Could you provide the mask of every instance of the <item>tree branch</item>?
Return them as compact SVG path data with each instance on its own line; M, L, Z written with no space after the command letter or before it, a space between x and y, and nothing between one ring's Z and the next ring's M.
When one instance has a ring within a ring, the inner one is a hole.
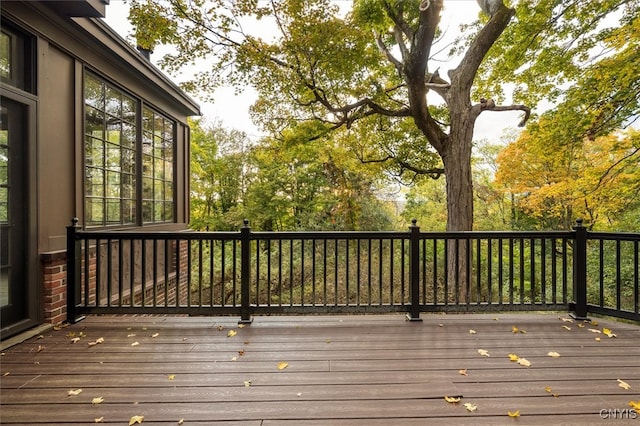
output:
M473 106L472 110L476 111L477 115L485 111L494 111L498 112L503 111L523 111L524 115L518 125L518 127L524 127L524 126L530 117L531 111L529 107L525 105L520 104L506 105L508 106L500 105L495 105L495 103L492 99L486 100L482 99L480 103Z

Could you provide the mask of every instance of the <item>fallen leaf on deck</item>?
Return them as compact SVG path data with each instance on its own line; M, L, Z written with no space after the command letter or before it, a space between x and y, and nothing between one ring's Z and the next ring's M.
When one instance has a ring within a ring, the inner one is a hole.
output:
M596 326L598 326L598 322L596 321L591 321L591 325Z
M601 338L600 337L596 337L595 340L595 341L600 342L601 340Z
M476 331L472 329L470 329L469 332L469 334L476 334Z
M472 403L466 403L462 405L470 412L473 412L477 410L477 405Z
M184 423L184 419L182 418L178 421L178 425L182 425Z
M236 335L238 333L234 330L229 330L228 334L227 332L227 337L232 337Z
M519 358L517 362L519 364L526 367L530 367L531 366L531 362L524 358Z
M242 356L245 354L245 351L241 349L241 350L238 351L238 353L241 357Z
M36 352L38 352L38 353L44 350L45 348L45 346L40 345L39 344Z
M278 370L282 370L288 367L288 363L286 362L280 362L277 366Z
M139 344L139 342L137 341L132 343L131 342L131 346L138 346Z
M143 421L145 416L137 415L132 417L131 418L129 422L129 426L131 426L137 423L137 424L141 424Z
M440 327L444 327L444 324L440 323L437 325Z
M518 327L514 325L513 327L512 325L512 333L519 333L519 329Z
M136 335L136 333L131 333L127 335L128 338L133 337L137 336Z
M94 397L92 400L92 404L100 404L104 401L103 397L99 396L101 397Z
M618 383L619 383L618 386L626 390L628 390L632 387L629 384L624 381L620 379L617 379Z
M629 401L629 403L628 405L633 409L637 411L640 411L640 400L636 401Z
M602 332L607 336L610 338L614 338L618 336L617 335L613 333L610 329L607 328L603 328Z
M224 330L224 326L222 325L220 325L216 328L220 331Z
M298 397L302 397L302 393L300 392L295 395Z
M603 332L599 331L601 330L595 329L590 328L589 331L590 331L597 334L601 334Z
M105 341L103 337L101 337L95 340L96 341L90 342L88 344L88 346L94 346L98 344L102 344Z
M519 356L515 354L512 353L508 355L508 356L510 360L510 361L517 362L519 360Z
M76 396L82 393L82 389L73 389L68 391L68 396Z
M559 318L564 322L572 323L575 321L571 318L563 317L564 318Z
M583 328L585 327L584 323L579 323L581 324L577 324L577 325L579 328Z
M168 380L175 380L175 376L176 378L175 374L171 374L169 375L168 376Z
M103 416L99 418L95 418L94 421L96 423L103 423L104 421L104 416Z
M550 357L560 357L560 354L556 352L552 351L550 353L549 351L547 355Z
M477 351L481 356L490 357L490 355L488 351L483 349L478 349Z
M155 333L151 335L151 338L155 338L159 336L159 333Z
M245 324L238 324L238 328L243 329L241 328L245 328Z
M562 327L567 330L569 331L572 329L568 326L564 325Z
M71 339L71 343L74 344L78 342L79 340L80 342L80 337L75 337Z
M233 362L237 361L237 357L235 356L231 358L231 361L235 361Z
M249 380L245 381L244 382L244 386L246 387L250 387L251 385L251 381Z
M520 412L521 411L517 410L514 412L510 412L510 411L507 413L509 417L511 417L516 418L520 416Z
M6 372L1 376L4 377L11 375L10 374L10 372Z
M462 369L458 371L458 374L465 376L468 376L467 369Z
M460 402L461 398L459 397L454 397L444 396L445 401L449 403L456 403Z

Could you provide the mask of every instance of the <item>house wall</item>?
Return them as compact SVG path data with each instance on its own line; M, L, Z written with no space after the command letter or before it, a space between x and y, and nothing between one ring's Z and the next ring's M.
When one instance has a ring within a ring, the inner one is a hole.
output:
M84 117L83 81L85 70L89 70L110 83L116 85L175 121L175 205L174 222L140 227L145 231L186 229L189 218L189 133L186 117L199 114L198 106L132 47L109 29L103 22L93 18L71 18L60 15L39 2L2 2L2 17L36 37L37 89L35 96L37 115L35 130L36 167L30 171L30 179L35 181L37 218L34 227L37 258L33 264L39 264L36 287L31 293L40 315L45 322L57 323L66 320L66 229L73 217L79 218L80 225L84 223L83 181L84 177L83 157L84 143L83 127Z

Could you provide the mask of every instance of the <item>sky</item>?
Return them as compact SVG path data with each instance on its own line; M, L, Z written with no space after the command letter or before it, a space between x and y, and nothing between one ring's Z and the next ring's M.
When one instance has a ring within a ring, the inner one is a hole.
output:
M215 97L221 101L210 103L202 100L192 95L200 104L204 120L212 124L218 119L227 129L235 129L243 131L252 139L258 139L261 135L260 130L253 124L249 115L249 109L256 98L255 91L250 88L245 89L243 93L237 95L233 87L224 87L216 90ZM474 140L488 139L493 143L498 143L505 129L516 128L522 114L521 112L489 112L480 115L476 123L474 134ZM442 28L449 28L447 33L454 37L460 23L469 23L477 19L480 9L475 0L447 0L441 19ZM111 0L106 9L105 22L124 38L130 41L133 30L127 19L128 13L128 5L122 0ZM151 57L152 62L159 60L163 54L160 47ZM440 75L446 75L447 64L443 64L440 70ZM341 0L337 3L351 4L351 0ZM180 78L173 78L178 84ZM451 69L458 64L450 64Z

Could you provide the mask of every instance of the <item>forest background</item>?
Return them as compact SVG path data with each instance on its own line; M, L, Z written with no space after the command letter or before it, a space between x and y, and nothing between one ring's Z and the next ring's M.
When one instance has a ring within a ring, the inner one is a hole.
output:
M515 18L489 50L474 80L473 99L526 103L534 112L523 129L508 128L498 137L474 139L471 161L473 192L473 230L543 230L568 229L581 217L590 229L639 232L640 222L640 138L638 127L640 91L640 2L627 0L599 1L595 7L581 7L577 1L521 1L514 2ZM444 231L448 220L446 180L438 154L414 147L424 145L410 117L363 119L356 125L332 126L326 115L303 116L293 103L274 94L286 79L270 87L258 78L253 80L256 100L250 112L261 135L227 127L220 120L202 119L192 121L191 228L203 230L236 230L246 217L254 230L372 230L405 229L414 217L423 230ZM320 30L330 22L360 30L366 55L384 57L384 52L371 34L379 23L389 24L377 14L384 5L419 8L419 1L357 0L351 8L343 2L313 1L249 2L233 11L238 19L276 20L282 33L264 41L267 46L283 46L289 39L290 49L310 52L334 41ZM475 19L439 30L429 60L441 65L427 74L433 82L437 71L446 76L445 64L459 57L491 19L473 2L447 1L444 7L476 8ZM190 32L168 25L170 33L155 32L152 45L167 44L169 53L157 63L175 77L198 59L212 60L210 47L198 53L188 42ZM156 14L146 1L133 1L132 18L139 41L141 27L148 36L171 12L172 1L155 2ZM204 72L188 73L183 87L204 98L225 104L214 92L221 82L212 81L210 72L220 75L222 70L213 65ZM335 55L331 71L342 76L331 83L350 86L344 76L361 72L364 66ZM228 77L239 86L253 83L244 73L255 68L259 58L253 56L250 68L236 69ZM434 99L429 106L432 115L446 126L450 117ZM366 64L369 73L395 73L393 67L379 68ZM288 38L298 25L308 40ZM501 129L506 119L499 119Z

